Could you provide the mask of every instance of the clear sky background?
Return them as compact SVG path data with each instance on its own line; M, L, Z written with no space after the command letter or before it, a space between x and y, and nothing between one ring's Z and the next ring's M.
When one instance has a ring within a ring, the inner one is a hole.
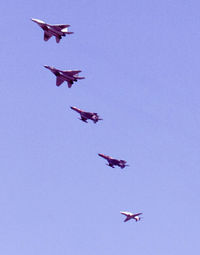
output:
M173 0L98 0L54 0L15 1L7 0L0 3L1 36L0 43L1 58L0 65L0 110L1 114L0 143L0 254L5 255L53 255L57 254L90 255L156 255L199 254L200 216L200 99L200 28L199 1ZM42 30L30 18L37 18L53 24L58 23L71 24L70 30L75 34L64 37L58 45L53 38L44 43ZM42 65L48 65L63 69L81 69L86 79L79 81L69 90L66 83L59 87L55 86L56 78ZM87 111L97 112L105 120L96 124L90 122L86 124L78 120L78 114L70 109L71 104ZM103 153L127 161L130 167L124 169L107 167L103 159L96 154ZM124 216L118 213L122 210L144 213L144 219L139 222L131 221L124 223Z

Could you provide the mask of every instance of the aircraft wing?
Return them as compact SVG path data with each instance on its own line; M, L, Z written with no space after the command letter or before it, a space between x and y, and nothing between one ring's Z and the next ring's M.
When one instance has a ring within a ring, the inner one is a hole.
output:
M44 41L48 41L52 36L53 35L48 34L45 30L44 35Z
M59 86L65 81L63 80L58 76L56 80L56 86Z
M124 211L120 212L122 214L126 216L131 216L131 213L129 212L122 212Z
M143 213L138 213L136 214L132 215L135 217L136 217L142 214Z
M130 220L132 218L128 217L123 221L126 222Z
M82 71L80 70L74 70L76 71L71 71L71 74L74 75L78 74Z
M82 116L81 115L81 120L85 122L87 122L87 118L86 118Z
M71 76L73 76L81 72L80 70L74 70L76 71L68 70L64 70L66 71L61 71L65 74Z
M65 28L70 27L70 25L64 24L54 24L56 25L51 25L52 28L60 30Z

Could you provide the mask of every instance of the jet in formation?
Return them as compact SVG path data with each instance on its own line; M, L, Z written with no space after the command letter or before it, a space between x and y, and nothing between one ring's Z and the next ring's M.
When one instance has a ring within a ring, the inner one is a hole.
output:
M82 71L80 70L65 70L63 71L50 66L45 65L44 67L50 70L56 77L56 85L59 86L65 81L68 83L68 87L71 88L72 85L75 81L76 83L78 79L85 79L85 77L79 77L78 74Z
M130 165L125 164L128 163L124 160L118 160L113 158L109 156L107 156L103 154L97 154L108 161L108 164L107 165L113 168L114 168L115 165L118 166L123 169L125 167Z
M70 25L62 24L58 24L52 25L44 22L44 21L37 19L33 19L32 17L32 21L39 25L44 31L44 40L47 41L53 36L55 36L56 42L59 43L59 42L62 38L63 37L67 35L65 34L73 34L73 32L68 32L68 27L70 27Z
M89 119L93 121L95 123L103 119L99 118L99 117L97 113L87 112L82 110L75 107L70 107L71 109L79 113L81 118L79 119L82 120L84 122L88 123L87 119L88 120Z
M143 213L138 213L134 214L130 212L123 211L119 212L127 217L125 218L124 222L125 222L131 219L134 219L137 223L137 221L141 220L141 217L138 217Z
M44 22L44 21L37 19L33 19L32 17L32 21L39 25L42 28L44 32L44 41L48 41L52 36L55 36L56 42L59 43L62 38L66 36L66 34L73 34L73 32L68 32L68 27L70 27L70 25L64 24L56 24L52 25ZM82 70L63 70L63 71L50 66L45 65L44 67L50 70L56 77L56 86L60 86L65 80L68 84L68 86L70 89L74 82L76 82L80 79L85 79L85 77L80 77L78 76L81 71ZM99 117L97 113L89 112L84 111L75 107L69 107L73 110L79 113L80 115L80 119L84 122L88 123L88 119L92 120L95 123L103 119L99 118ZM124 160L118 160L106 155L102 154L97 154L108 161L107 165L113 168L116 168L113 166L118 166L123 169L127 166L128 166L126 161ZM130 212L122 211L120 213L126 216L124 222L134 219L136 222L141 220L141 219L140 215L143 213L138 213L134 214Z

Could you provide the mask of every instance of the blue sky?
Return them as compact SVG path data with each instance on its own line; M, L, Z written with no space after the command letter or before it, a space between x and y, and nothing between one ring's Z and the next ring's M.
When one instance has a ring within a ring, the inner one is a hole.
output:
M199 65L200 59L200 34L199 1L172 0L94 1L88 0L50 1L12 1L8 0L0 3L1 25L1 38L0 42L1 54L1 82L0 99L1 125L0 218L0 253L6 255L64 254L111 255L125 254L152 255L199 254L200 177L199 167L200 113L199 89L200 79ZM29 19L37 18L50 23L64 23L71 25L70 30L75 34L64 37L58 45L53 38L44 43L42 30ZM55 76L42 66L48 65L63 69L81 69L86 79L79 81L69 90L65 84L58 88L55 84ZM68 107L72 105L84 110L97 112L105 120L95 125L91 122L86 124L78 120L78 115ZM131 167L122 170L109 168L96 153L101 153L127 160ZM137 223L131 221L124 223L124 217L118 213L122 210L144 213L144 220Z

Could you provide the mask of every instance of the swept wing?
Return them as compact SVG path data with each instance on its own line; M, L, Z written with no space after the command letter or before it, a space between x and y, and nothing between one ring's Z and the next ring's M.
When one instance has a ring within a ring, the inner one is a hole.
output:
M44 41L48 41L52 36L52 34L50 34L45 31L44 34Z
M62 73L67 75L72 76L77 74L81 72L81 70L66 70L62 71Z
M65 81L58 76L57 77L56 80L56 86L59 86Z
M64 24L53 24L55 25L50 25L51 27L57 30L62 30L62 29L70 27L70 25Z

